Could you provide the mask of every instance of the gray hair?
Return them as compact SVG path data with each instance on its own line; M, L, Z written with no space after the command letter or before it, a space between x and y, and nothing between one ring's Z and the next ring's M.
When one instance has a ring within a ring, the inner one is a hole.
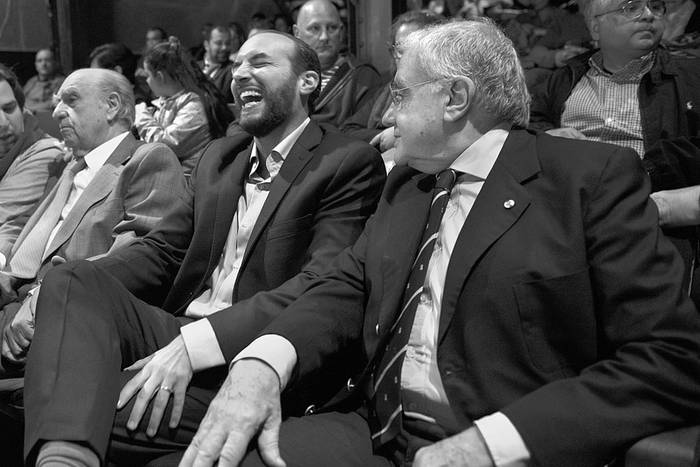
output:
M112 70L102 69L96 85L104 97L106 97L113 93L117 94L121 102L121 106L116 115L116 119L126 124L127 128L131 128L135 119L135 98L132 85L126 77L119 73Z
M608 4L612 3L611 0L577 0L578 7L580 12L584 18L585 22L590 32L592 28L591 22L595 19L595 15L601 13Z
M416 53L417 63L428 76L435 79L467 77L474 82L476 89L476 101L490 114L502 121L526 127L529 121L530 96L526 86L525 77L513 44L491 20L484 18L477 18L472 20L450 22L425 28L412 33L398 47L402 50L410 49Z

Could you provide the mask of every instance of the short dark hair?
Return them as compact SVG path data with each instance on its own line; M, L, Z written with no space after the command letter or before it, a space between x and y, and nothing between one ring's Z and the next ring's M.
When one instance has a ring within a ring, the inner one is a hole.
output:
M15 73L8 67L0 63L0 81L6 81L12 90L15 98L19 106L22 111L24 109L25 97L23 90Z
M317 54L310 46L300 39L290 34L275 30L265 30L266 33L278 34L291 40L294 45L295 56L292 57L292 64L293 70L298 76L305 71L313 71L318 75L319 79L318 86L308 97L308 104L309 113L313 113L315 100L317 99L320 93L321 83L321 65Z
M96 61L98 67L108 69L114 70L117 66L121 66L122 74L133 84L135 80L134 76L137 65L137 58L127 46L121 43L107 43L99 46L92 50L89 56L89 62Z
M230 28L226 26L222 25L214 25L209 31L208 38L207 36L207 41L211 40L212 33L215 31L218 31L222 33L226 33L227 35L232 36L232 33Z
M148 29L147 32L155 31L159 32L161 39L164 41L168 39L168 35L164 29L158 26L153 26Z

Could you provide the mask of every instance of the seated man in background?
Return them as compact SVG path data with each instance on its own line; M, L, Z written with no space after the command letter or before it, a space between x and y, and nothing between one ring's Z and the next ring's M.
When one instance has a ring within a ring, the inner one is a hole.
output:
M53 97L65 78L58 70L58 65L56 62L53 51L48 49L41 49L36 53L35 62L36 75L28 80L23 89L25 96L25 108L33 112L49 112L53 110Z
M249 134L215 140L206 148L191 178L189 206L174 210L149 235L108 257L92 262L76 262L58 267L47 274L39 295L36 333L27 364L25 453L32 459L38 451L37 465L65 457L79 458L88 465L104 463L112 430L111 460L123 465L138 465L165 452L185 449L225 374L225 364L307 287L344 248L352 244L375 208L385 177L380 157L369 145L335 132L326 132L308 118L320 82L320 66L314 50L297 38L274 31L262 31L244 43L233 66L233 94L241 104L240 125ZM328 374L326 380L290 397L289 410L302 414L308 399L328 397L339 380ZM88 281L68 279L79 275Z
M226 103L233 103L233 96L231 91L232 75L231 77L232 65L229 56L232 45L232 33L230 29L222 25L212 27L208 34L208 38L204 40L203 44L205 51L204 57L199 63L200 67L204 73L219 89L224 97Z
M309 45L318 55L321 65L321 89L311 117L316 123L329 123L339 128L344 121L356 112L369 97L369 91L382 83L376 70L370 64L358 64L355 59L347 54L341 54L344 38L344 27L337 9L333 3L328 0L309 0L300 8L296 22L293 26L294 35Z
M597 467L608 463L635 441L647 435L698 421L700 414L700 315L681 289L682 264L675 249L659 231L656 209L649 198L649 182L634 151L612 145L567 139L513 128L527 124L529 95L514 46L492 22L483 20L447 23L415 31L402 43L388 122L396 126L398 165L391 172L376 212L353 247L344 251L329 271L315 281L237 357L180 465L244 465L337 466L490 466ZM340 366L357 372L334 402L310 416L281 420L280 395L304 383L322 381L327 371ZM66 292L67 281L60 282L56 295ZM258 453L248 445L256 434Z
M0 63L0 271L4 268L14 243L45 192L53 186L65 166L65 156L58 140L47 135L40 129L36 120L29 112L24 112L24 94L14 73Z
M697 226L700 222L700 111L700 59L674 56L659 46L664 28L665 3L660 0L641 1L591 0L581 4L593 38L598 42L600 50L573 60L556 72L533 92L530 128L544 130L558 136L607 142L631 148L641 157L652 178L653 189L652 198L658 206L661 226L673 239L686 261L686 285L692 289L690 281L697 251L697 236L694 228L673 230L678 227ZM700 293L693 292L696 302L700 304Z
M81 69L70 74L57 93L57 104L54 113L66 145L73 153L73 159L66 167L60 179L39 205L27 222L6 258L6 264L0 273L0 323L3 329L2 361L7 370L7 363L22 364L32 338L34 301L25 298L33 292L38 280L55 264L78 259L89 258L113 251L144 235L158 224L164 213L184 203L185 193L184 176L179 162L172 150L160 143L145 144L135 139L130 132L134 117L134 96L128 79L114 71L98 69Z
M387 128L383 121L383 117L391 103L391 96L390 81L372 90L370 96L354 115L349 118L341 125L340 129L343 133L367 141L381 152L388 172L395 165L394 158L394 126ZM396 63L398 59L396 45L412 32L426 26L442 22L444 18L427 10L414 10L402 14L396 17L392 24L392 44L389 51L392 56L390 75L392 79L396 69Z

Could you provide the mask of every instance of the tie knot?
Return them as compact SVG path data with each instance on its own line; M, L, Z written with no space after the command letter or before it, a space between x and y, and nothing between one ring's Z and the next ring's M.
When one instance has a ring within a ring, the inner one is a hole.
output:
M441 189L448 191L451 191L455 183L457 178L457 174L455 170L451 169L447 169L440 172L436 175L436 183L435 187Z
M74 175L84 169L87 165L84 157L77 157L75 158L75 162L73 165L70 169L73 174Z

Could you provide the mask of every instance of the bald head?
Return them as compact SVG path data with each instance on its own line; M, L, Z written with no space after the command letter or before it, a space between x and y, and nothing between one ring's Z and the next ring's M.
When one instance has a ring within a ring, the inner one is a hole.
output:
M69 75L63 83L56 95L57 103L53 116L57 121L62 135L67 145L79 151L87 152L130 128L134 119L134 96L131 84L123 75L112 70L92 68L77 70Z
M309 45L318 55L322 70L332 67L338 58L341 49L343 37L343 25L337 9L330 0L310 0L300 8L296 23L293 27L294 35Z

